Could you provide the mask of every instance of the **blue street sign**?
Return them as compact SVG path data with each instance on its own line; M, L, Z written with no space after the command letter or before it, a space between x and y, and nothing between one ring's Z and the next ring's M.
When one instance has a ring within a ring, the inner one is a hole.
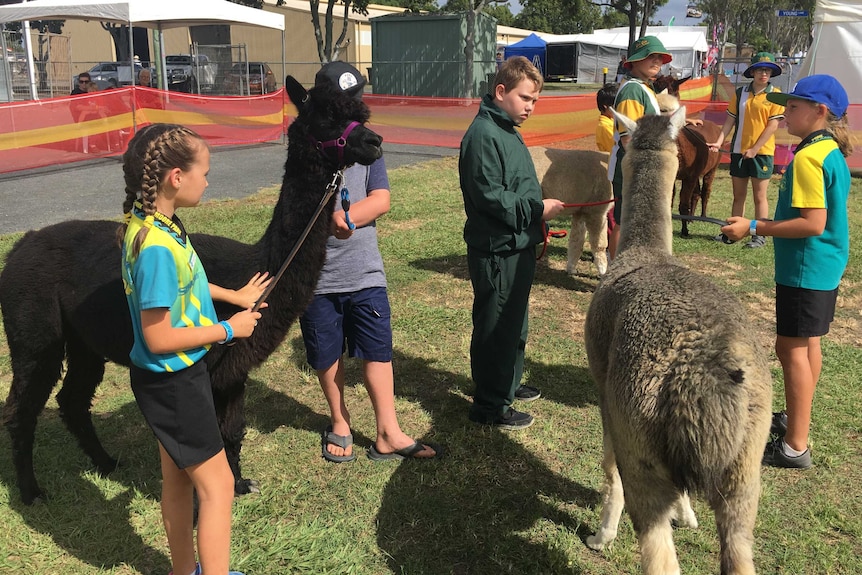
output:
M778 17L805 17L809 16L809 10L777 10L776 12Z

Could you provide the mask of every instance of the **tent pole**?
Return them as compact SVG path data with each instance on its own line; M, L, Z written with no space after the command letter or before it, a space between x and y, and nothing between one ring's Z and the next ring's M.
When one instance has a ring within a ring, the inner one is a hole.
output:
M130 50L129 58L132 87L131 95L132 119L133 134L136 134L137 130L136 119L136 103L135 84L136 76L135 78L134 57L134 47L133 28L131 19L130 18L128 31L129 37L129 52Z

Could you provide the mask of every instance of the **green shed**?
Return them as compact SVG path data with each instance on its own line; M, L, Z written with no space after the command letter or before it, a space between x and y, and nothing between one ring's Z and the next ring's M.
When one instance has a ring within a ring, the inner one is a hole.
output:
M472 91L464 88L465 59L465 38L467 30L467 12L452 14L394 14L371 18L373 68L369 72L374 94L442 97L475 97L485 95L489 79L496 72L496 19L483 13L477 14L474 47Z

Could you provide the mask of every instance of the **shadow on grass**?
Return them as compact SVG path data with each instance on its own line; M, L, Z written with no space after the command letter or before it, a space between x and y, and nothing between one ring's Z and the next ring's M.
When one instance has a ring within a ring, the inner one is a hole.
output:
M108 498L102 489L83 473L95 472L90 461L79 448L61 420L57 409L46 408L40 416L36 434L34 462L40 485L47 494L47 500L29 506L22 503L18 491L14 469L11 463L11 445L7 434L3 432L0 447L8 464L0 466L0 478L9 488L10 506L33 531L49 536L58 547L83 562L101 569L120 568L126 564L141 573L167 573L171 567L169 557L145 543L132 527L130 506L138 491L157 501L160 495L160 474L156 444L134 401L109 414L93 417L98 432L108 426L115 429L101 434L106 438L105 447L114 456L121 455L119 467L108 478L125 486L115 495ZM56 447L66 444L66 449ZM122 425L122 433L116 429Z
M582 538L589 534L573 517L548 501L556 501L581 507L596 506L600 496L594 489L566 479L555 473L516 440L517 435L470 423L467 418L470 402L434 382L462 379L444 370L437 369L424 359L406 356L396 352L397 380L414 382L409 388L399 385L399 395L418 401L433 420L434 435L424 439L445 444L446 454L440 461L407 461L400 463L386 485L377 517L379 547L387 555L393 573L450 574L548 573L573 574L582 572L571 567L562 546L557 546L552 534L544 544L520 535L545 520ZM466 387L469 382L457 381L457 387Z
M579 292L593 292L595 288L595 280L590 280L586 278L569 276L564 270L551 269L546 265L537 265L534 285L539 283L552 287ZM411 261L409 265L414 268L450 275L461 280L470 281L467 265L467 259L466 254L453 254L443 257L418 259Z

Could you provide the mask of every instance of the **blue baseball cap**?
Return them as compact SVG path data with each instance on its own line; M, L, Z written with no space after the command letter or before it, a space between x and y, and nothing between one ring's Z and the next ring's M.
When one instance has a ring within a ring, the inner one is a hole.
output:
M830 112L839 118L845 114L849 104L849 100L846 91L836 78L830 75L819 74L805 77L799 80L792 92L788 93L771 92L766 94L767 100L785 106L789 99L800 99L826 105Z

